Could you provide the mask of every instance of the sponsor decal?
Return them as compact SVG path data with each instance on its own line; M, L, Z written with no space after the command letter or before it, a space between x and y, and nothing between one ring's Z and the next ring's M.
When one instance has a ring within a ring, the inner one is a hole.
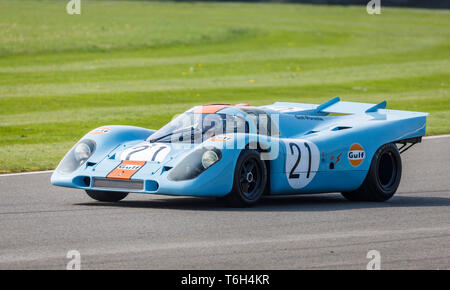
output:
M324 119L320 117L311 116L305 115L296 115L295 117L300 120L304 120L317 121L324 121Z
M304 108L292 106L267 106L264 108L266 108L282 113L287 113L292 112L303 111L304 109Z
M348 159L350 163L353 167L357 167L364 161L365 157L365 152L363 148L360 144L354 143L356 144L351 145L351 146L348 152Z
M137 161L125 160L111 172L108 174L107 178L120 179L129 179L139 170L144 166L146 162L144 161Z
M339 161L340 163L342 153L338 153L340 154L335 157L334 155L331 155L330 160L331 161L335 163L336 165Z
M226 142L232 140L232 136L228 135L218 135L213 137L209 140L211 141L216 142Z
M91 135L96 135L109 133L111 130L108 128L104 127L100 127L95 129L90 132Z
M341 153L337 156L335 164L337 164L341 159L340 160L342 153Z

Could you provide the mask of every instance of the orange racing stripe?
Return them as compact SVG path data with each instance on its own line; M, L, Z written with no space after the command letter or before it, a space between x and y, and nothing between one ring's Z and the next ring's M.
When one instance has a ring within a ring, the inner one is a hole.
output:
M210 114L215 113L225 108L230 107L232 106L230 105L205 105L203 106L198 108L194 110L193 109L193 113L201 113Z

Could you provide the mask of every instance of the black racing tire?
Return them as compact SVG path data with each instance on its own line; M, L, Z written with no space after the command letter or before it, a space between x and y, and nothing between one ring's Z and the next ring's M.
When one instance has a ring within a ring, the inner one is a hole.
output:
M93 199L98 201L105 202L117 202L125 198L128 194L129 193L123 192L118 192L104 191L86 190L87 195Z
M234 172L234 179L232 191L225 197L228 204L233 207L247 207L256 204L261 198L266 189L268 179L267 168L265 162L261 160L259 151L246 149L247 150L242 151L238 159Z
M400 154L397 146L393 143L389 143L380 147L376 152L373 157L369 171L362 185L357 190L349 192L342 192L342 195L347 199L351 201L363 201L382 202L391 198L395 193L400 183L402 170L402 164Z

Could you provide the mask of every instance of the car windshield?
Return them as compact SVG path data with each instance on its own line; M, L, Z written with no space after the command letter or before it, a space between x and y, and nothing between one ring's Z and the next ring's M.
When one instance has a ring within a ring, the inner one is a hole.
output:
M230 133L248 133L249 129L248 124L244 118L234 115L213 113L213 114L187 112L180 115L149 137L146 141L153 142L167 142L172 143L183 142L200 143L216 135Z

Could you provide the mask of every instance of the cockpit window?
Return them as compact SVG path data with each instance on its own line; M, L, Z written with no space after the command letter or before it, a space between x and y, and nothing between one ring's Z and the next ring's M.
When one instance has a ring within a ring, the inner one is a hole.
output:
M248 115L255 125L258 134L277 137L281 135L280 134L278 127L270 115L265 111L260 109L254 108L248 108L242 107L244 108L239 108L243 111Z
M149 137L146 141L153 142L168 142L172 143L183 142L200 143L216 135L230 133L249 133L249 124L241 117L233 115L216 113L208 114L187 112L180 115Z

